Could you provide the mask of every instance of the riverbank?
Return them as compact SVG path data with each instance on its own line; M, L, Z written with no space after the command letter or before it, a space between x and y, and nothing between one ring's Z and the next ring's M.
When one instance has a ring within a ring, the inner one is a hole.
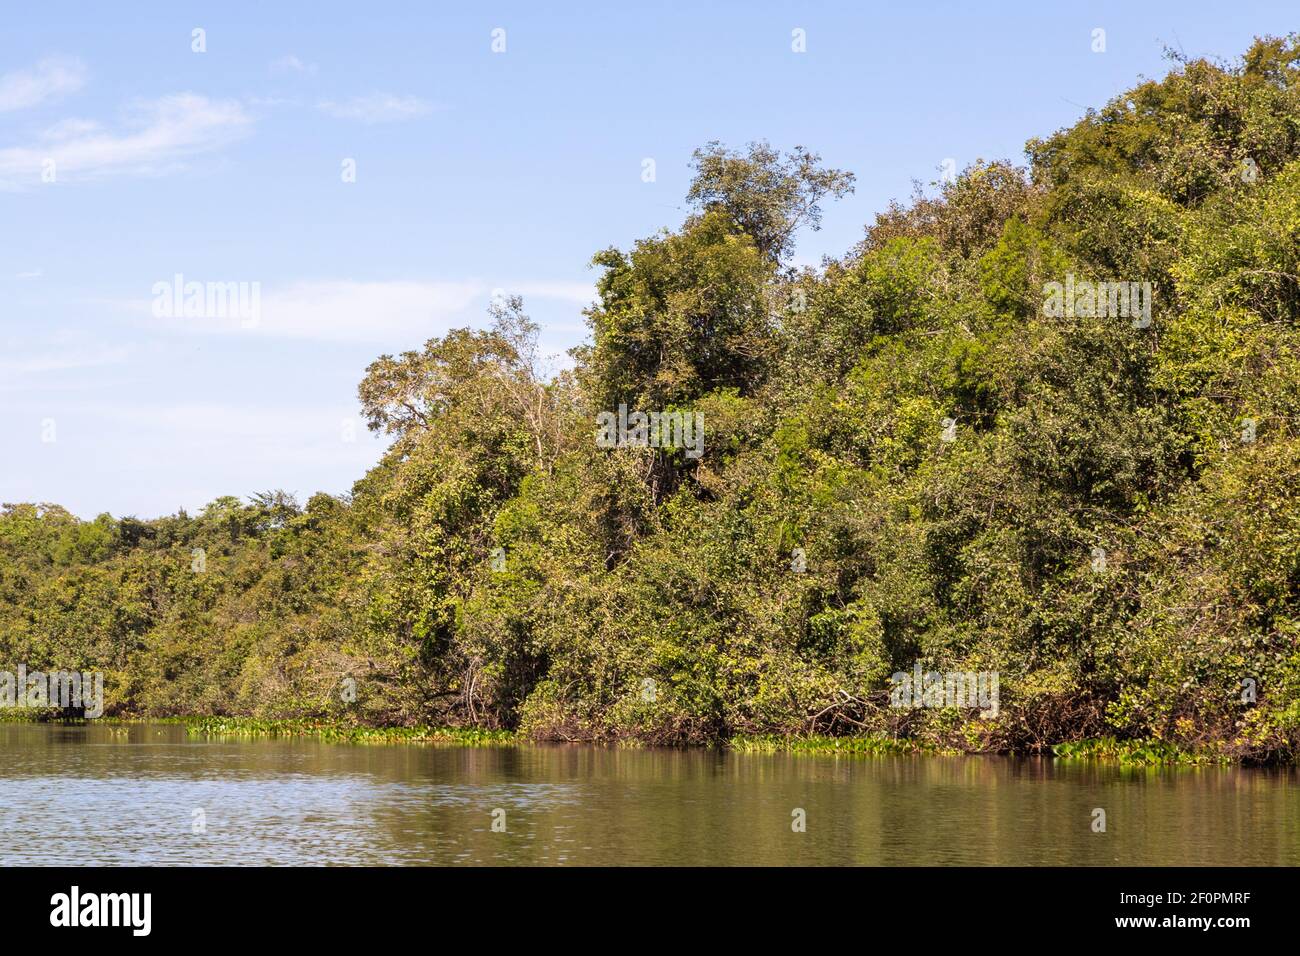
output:
M259 738L288 737L312 737L331 742L350 743L436 743L469 746L499 746L527 742L513 732L476 729L420 726L412 727L371 727L308 719L274 720L214 717L185 721L187 732L192 736Z
M859 757L912 755L947 756L990 754L1005 756L1047 756L1064 761L1092 761L1144 766L1167 765L1295 764L1295 758L1262 760L1239 757L1227 744L1193 749L1158 740L1124 740L1108 737L1058 743L1039 754L961 749L918 739L883 735L833 736L810 734L740 734L719 742L718 746L740 753ZM555 742L505 730L426 726L365 726L333 720L300 718L286 719L198 716L174 717L116 716L97 718L94 723L109 725L148 723L182 725L190 737L274 738L313 738L328 742L360 744L423 743L480 747ZM59 712L49 709L16 708L0 710L0 723L60 722ZM632 738L615 741L619 747L649 746Z
M538 741L515 732L443 727L367 727L312 720L263 720L243 718L202 718L184 721L191 736L267 737L311 737L334 742L363 743L437 743L476 746L522 745ZM907 755L960 756L971 752L938 746L921 740L873 735L838 737L818 735L735 735L720 745L740 753L778 753L823 756L874 756ZM1060 760L1112 762L1129 765L1187 765L1230 764L1236 762L1226 752L1212 749L1190 750L1160 741L1123 740L1102 738L1057 744L1046 755ZM634 741L620 741L623 746L640 746Z

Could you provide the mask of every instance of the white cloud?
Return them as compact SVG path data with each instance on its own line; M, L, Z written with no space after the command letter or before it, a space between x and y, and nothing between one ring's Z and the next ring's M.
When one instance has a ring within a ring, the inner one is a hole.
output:
M104 346L100 347L65 347L47 350L17 357L12 349L8 350L5 358L0 359L0 372L7 374L35 374L103 366L121 363L129 357L131 349L121 346Z
M210 441L223 437L284 440L289 439L326 440L338 444L342 419L351 418L356 424L361 421L351 407L326 408L255 405L239 405L211 402L170 402L151 405L104 404L84 407L83 414L102 417L134 428L176 432L196 441ZM358 436L367 432L362 423L357 429Z
M206 475L223 474L221 484L191 503L214 500L219 494L240 494L275 487L312 491L332 483L341 491L374 464L389 440L369 430L354 404L340 405L289 406L272 401L241 405L207 401L194 401L153 405L104 403L81 407L66 417L91 423L98 421L105 435L129 433L138 449L131 455L131 466L153 473L174 476L168 484L192 483ZM322 481L324 471L337 476L342 480Z
M190 93L179 93L134 105L119 130L111 130L94 121L75 119L63 121L47 129L33 144L0 149L0 183L8 183L11 187L39 183L44 169L52 160L57 182L117 174L155 175L176 167L188 158L220 147L245 134L253 122L238 101L213 99Z
M426 115L434 110L433 104L414 96L400 96L378 93L367 96L353 97L343 102L325 101L318 102L318 109L334 118L358 121L369 124L402 121Z
M223 333L348 343L377 343L389 347L411 347L460 325L481 326L488 322L487 309L494 294L524 295L526 308L532 299L547 299L587 306L595 297L594 287L578 282L543 280L496 284L477 279L454 281L368 281L326 279L299 281L271 287L260 283L257 289L257 318L251 322L233 312L225 316L152 318L153 323L163 323L169 330L209 334ZM152 314L152 300L120 303L138 314ZM186 284L192 281L237 281L228 276L206 277L188 272L183 275ZM240 281L251 283L258 280L242 276Z
M248 98L247 102L250 107L261 109L274 109L286 107L299 107L303 104L299 99L291 97L267 96L254 96Z
M74 58L59 57L41 60L32 69L16 71L0 76L0 113L29 108L76 91L84 85L87 70L80 61Z
M229 316L152 318L155 329L160 322L170 330L203 333L226 333L337 342L379 342L397 345L442 334L457 324L464 324L477 318L479 310L470 311L472 306L482 305L486 294L482 282L306 280L267 288L259 282L256 291L256 318ZM152 314L153 300L129 304L133 311ZM186 284L208 278L185 272ZM223 281L229 277L216 276L211 281Z
M474 302L481 293L478 284L466 282L361 282L344 280L300 282L272 292L263 298L260 327L266 334L333 340L371 341L398 338L419 340L445 332Z
M270 68L273 73L296 73L312 75L317 73L317 64L303 62L297 55L288 54L271 61Z
M507 294L517 294L525 298L525 303L531 298L540 298L567 301L586 306L594 302L598 298L595 286L588 283L544 280L542 281L525 281L503 288Z

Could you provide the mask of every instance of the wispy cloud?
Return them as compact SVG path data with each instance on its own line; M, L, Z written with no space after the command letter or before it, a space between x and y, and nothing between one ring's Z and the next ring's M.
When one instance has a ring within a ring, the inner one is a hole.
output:
M152 319L176 330L203 333L233 333L334 342L376 343L391 347L417 344L457 326L483 324L492 296L518 294L528 299L541 298L587 305L595 298L594 288L583 283L545 280L495 284L479 279L452 281L367 281L325 279L305 280L259 290L259 315L250 327L239 318L227 317ZM140 301L129 305L138 315L148 310L152 316L152 303Z
M359 96L340 102L326 100L318 103L317 108L326 114L335 118L362 122L369 124L405 121L429 114L434 111L434 105L417 97L378 93L366 96Z
M263 300L261 326L268 334L332 340L372 341L376 339L426 337L442 333L474 303L481 291L476 284L463 282L409 282L312 281L296 283L280 290L272 290Z
M173 402L131 405L107 403L84 407L87 415L96 415L140 429L150 428L187 434L192 441L205 442L224 437L247 439L322 439L336 445L340 442L340 425L343 419L350 418L358 425L356 432L360 436L367 431L350 406L324 408L253 404L242 405L213 402Z
M180 93L132 105L120 129L108 129L98 122L78 119L65 120L47 129L31 144L0 149L0 182L13 187L37 183L51 162L58 182L117 174L154 175L176 168L186 159L218 148L245 134L253 123L238 100L216 100L190 93Z
M154 329L159 324L174 331L210 334L226 333L335 342L401 343L441 334L455 325L470 322L477 313L469 309L486 301L483 285L477 282L305 280L257 289L256 319L214 316L151 318ZM129 303L131 311L153 315L152 300ZM198 276L185 275L186 280L196 280Z
M200 500L209 500L242 486L247 492L282 485L288 463L306 466L309 473L322 469L338 469L352 477L372 465L387 439L368 430L353 404L296 406L269 399L244 405L215 402L200 402L135 405L104 403L83 407L73 415L90 421L101 420L107 433L127 432L143 445L159 448L152 470L161 469L194 480L206 472L219 471L224 463L230 461L241 474L224 488L212 488ZM133 454L133 464L141 464Z
M80 342L65 336L62 341L46 344L25 354L10 341L0 362L0 371L7 375L30 375L119 364L127 360L132 352L128 346L98 345Z
M15 71L0 76L0 113L30 108L79 90L84 84L87 70L78 59L65 57L43 59L30 69Z
M313 75L318 71L317 65L313 63L306 63L295 54L287 54L272 61L270 65L271 72L279 74L294 73Z
M248 98L247 102L250 107L273 109L287 107L299 107L303 104L298 98L292 97L268 96L254 96Z
M560 300L586 306L594 302L598 296L594 285L580 282L542 280L540 281L521 281L504 289L506 294L517 294L527 299L538 298Z

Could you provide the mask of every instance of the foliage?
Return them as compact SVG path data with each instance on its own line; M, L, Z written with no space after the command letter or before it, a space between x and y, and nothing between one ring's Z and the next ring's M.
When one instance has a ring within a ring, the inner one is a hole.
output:
M784 156L762 143L736 154L713 142L696 153L691 211L680 228L597 254L599 302L588 313L592 337L560 375L541 371L535 329L517 299L498 304L487 330L461 329L370 365L359 392L364 414L393 444L348 496L220 498L196 516L79 520L53 504L7 504L0 515L0 633L8 659L35 667L103 670L112 712L300 722L207 727L448 726L558 740L633 740L861 752L928 750L1013 751L1163 760L1182 753L1293 760L1300 747L1300 145L1300 42L1259 39L1237 64L1179 60L1165 79L1144 82L1069 128L1027 145L1028 168L980 161L935 191L881 213L857 248L817 269L788 266L794 235L854 181L801 148ZM923 670L998 673L1000 710L889 707L890 676ZM703 455L671 447L598 447L596 415L629 409L704 414ZM1051 314L1044 290L1069 275L1082 281L1151 282L1153 323L1146 329L1113 315Z

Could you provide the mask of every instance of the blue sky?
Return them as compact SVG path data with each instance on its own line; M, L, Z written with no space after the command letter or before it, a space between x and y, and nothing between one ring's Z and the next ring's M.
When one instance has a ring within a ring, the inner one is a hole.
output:
M221 494L346 492L383 449L357 419L356 386L370 360L462 325L482 325L494 289L521 294L556 354L585 338L582 309L592 296L591 254L679 223L692 149L714 138L736 147L760 137L783 149L802 144L859 176L855 195L826 209L823 230L800 238L801 262L844 253L891 198L906 199L914 179L933 181L943 160L1022 159L1025 139L1065 126L1144 76L1164 75L1164 45L1195 55L1238 56L1256 34L1283 34L1297 27L1294 3L715 3L591 4L260 3L6 4L0 59L0 501L58 502L83 517L192 511ZM258 283L259 318L155 316L154 286L179 274L190 281ZM792 52L792 30L806 31L806 53ZM1093 53L1093 29L1105 29L1105 52ZM492 52L494 29L504 29L505 52ZM643 160L655 160L655 181L643 182ZM193 51L195 28L203 29L206 52ZM355 182L344 182L344 161L355 161Z

